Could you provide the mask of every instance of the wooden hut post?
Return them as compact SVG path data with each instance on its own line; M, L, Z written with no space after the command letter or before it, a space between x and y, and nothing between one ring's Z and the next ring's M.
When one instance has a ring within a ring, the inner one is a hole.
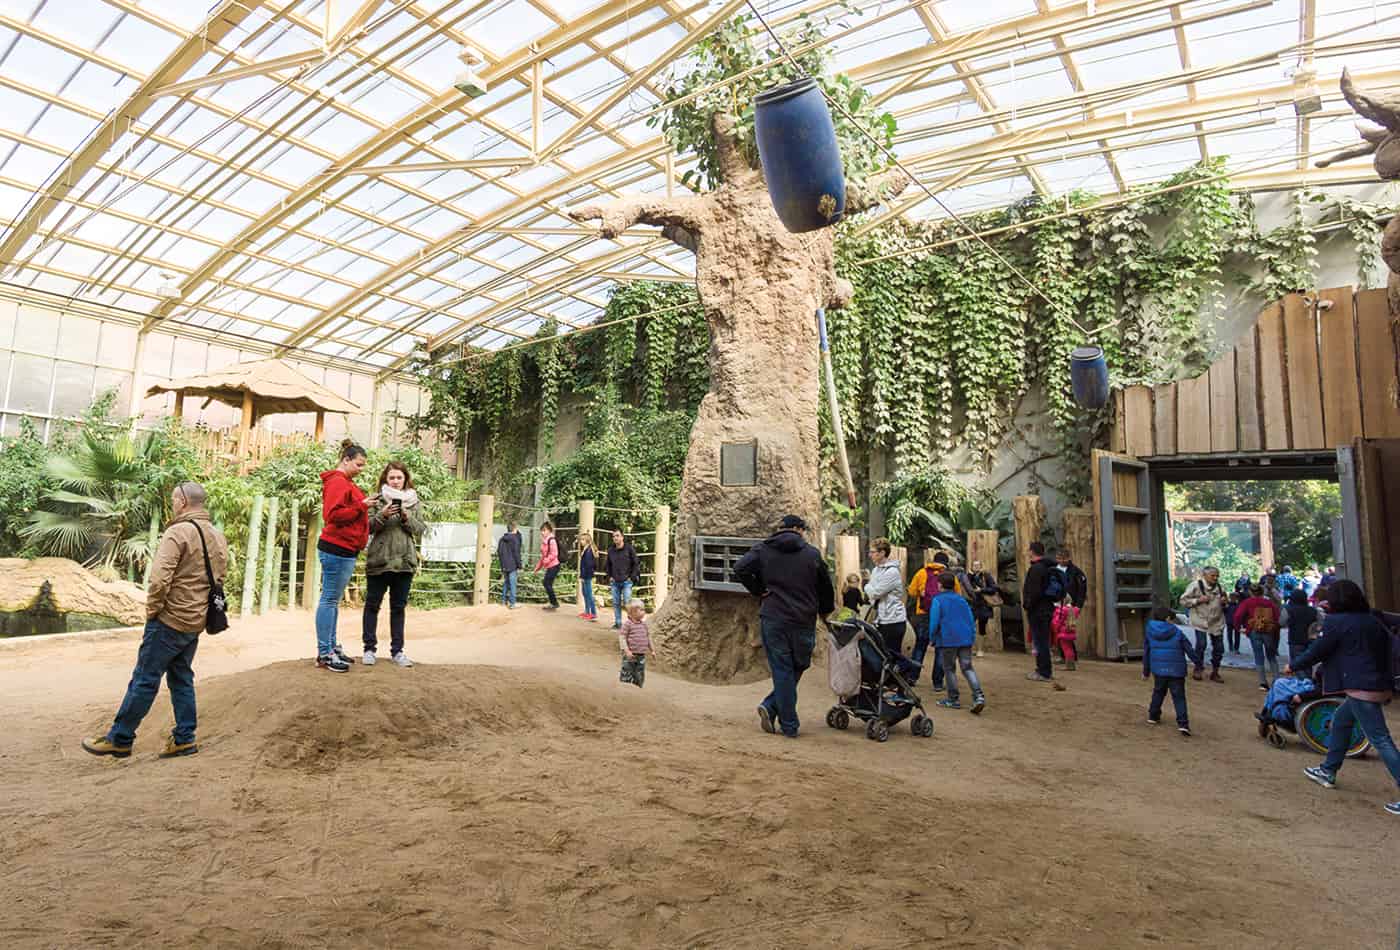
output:
M185 394L183 390L175 392L174 409L174 417L183 423L183 415Z
M994 530L975 529L967 532L966 544L967 560L966 566L970 572L973 562L980 562L984 571L990 575L995 581L999 582L998 561L998 533ZM1001 623L1001 607L992 607L992 615L987 622L985 641L977 643L977 650L982 651L988 648L995 650L1005 649Z
M837 599L839 605L841 591L848 575L853 573L858 575L861 568L861 560L860 537L856 535L843 534L837 536L835 549L836 571L835 585L838 594Z
M247 471L247 454L249 446L249 437L254 419L254 404L253 393L249 390L245 390L243 394L242 411L240 423L237 453L240 471Z
M1019 495L1013 499L1013 514L1015 530L1015 552L1017 567L1017 581L1020 586L1024 584L1030 561L1029 543L1040 540L1046 513L1044 503L1039 495ZM1027 652L1031 649L1031 630L1028 616L1022 607L1022 617L1024 636Z
M316 413L314 436L314 440L317 444L321 444L324 440L325 418L325 412L321 410Z
M1093 510L1086 508L1074 507L1063 510L1063 530L1064 546L1068 551L1072 560L1085 572L1088 581L1086 599L1079 617L1077 630L1076 649L1081 657L1098 655L1097 606L1099 583L1095 568L1095 543Z

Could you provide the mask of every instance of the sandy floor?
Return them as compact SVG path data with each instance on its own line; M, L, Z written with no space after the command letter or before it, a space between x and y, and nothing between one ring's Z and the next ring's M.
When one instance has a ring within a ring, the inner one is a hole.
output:
M1087 663L1057 693L1023 680L1026 656L990 657L978 663L992 703L982 718L939 709L931 741L900 731L885 745L825 728L825 671L815 671L802 690L803 738L793 742L761 734L752 711L762 686L702 687L651 673L645 691L618 685L611 631L529 608L511 614L494 607L410 615L408 647L420 666L406 671L384 664L337 677L311 667L309 617L289 614L243 622L201 644L198 659L201 755L163 762L155 754L172 717L162 694L128 761L90 758L77 741L106 727L130 672L138 637L0 645L0 712L8 726L0 746L0 947L503 947L868 948L1395 948L1398 916L1393 887L1400 822L1379 809L1391 789L1378 761L1351 762L1332 793L1305 781L1300 770L1317 759L1295 746L1276 752L1254 737L1252 673L1233 672L1225 686L1190 683L1194 739L1142 724L1147 690L1133 667ZM357 615L347 615L341 639L354 645Z

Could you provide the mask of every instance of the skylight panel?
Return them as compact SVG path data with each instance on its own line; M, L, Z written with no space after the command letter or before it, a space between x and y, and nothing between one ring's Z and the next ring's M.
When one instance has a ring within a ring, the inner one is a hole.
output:
M426 216L418 217L409 222L413 229L436 239L461 228L469 223L467 218L447 208L439 208L430 211Z
M938 3L937 8L938 15L952 32L965 32L975 28L1032 15L1037 12L1033 0L981 0L975 3Z
M1246 12L1229 17L1185 26L1193 63L1197 67L1236 61L1249 56L1290 46L1298 41L1298 23L1295 9L1285 12L1285 8L1276 6L1259 10ZM1279 75L1279 67L1275 67L1275 75ZM1247 38L1247 42L1242 42L1242 36Z
M346 94L346 100L352 104L357 111L368 114L385 126L390 125L398 118L411 112L422 103L422 96L411 90L401 82L384 72Z
M26 84L51 94L58 95L64 80L82 64L81 59L35 38L21 35L3 64L5 75L21 77Z
M22 144L15 143L0 167L4 175L33 186L36 188L52 174L62 161L59 157ZM6 154L4 142L0 142L0 157Z
M308 180L325 168L328 164L325 159L288 141L285 141L278 146L268 151L267 155L255 162L253 167L285 182L296 183Z
M16 218L31 196L32 192L24 190L0 183L0 218L10 220Z
M557 25L529 4L515 2L503 5L481 20L471 29L471 36L487 50L499 57L518 47L528 45L530 41L542 35Z
M136 80L127 75L115 72L95 63L86 62L63 90L64 99L105 114L125 101L137 84Z
M322 123L314 127L308 126L298 133L298 137L304 139L319 148L337 155L344 154L360 143L374 134L376 130L362 122L342 112L335 110L327 110L329 117Z
M189 225L189 230L220 244L228 243L250 223L248 218L208 205L204 205L202 210L207 210L207 215Z
M103 55L120 63L138 74L144 74L161 62L179 45L181 38L133 16L126 16L102 44L100 51Z
M1118 84L1132 77L1141 77L1177 73L1180 69L1180 56L1170 31L1159 32L1097 47L1075 55L1075 62L1083 82L1090 88Z
M82 246L63 242L53 242L50 246L51 250L47 265L71 273L91 276L95 274L107 260L107 255Z
M94 49L102 38L123 14L98 0L65 0L61 3L53 2L39 5L31 23L38 29L67 40L84 49ZM32 10L35 4L27 4Z
M0 111L5 117L4 128L13 133L18 133L30 127L45 109L48 104L43 101L0 85Z

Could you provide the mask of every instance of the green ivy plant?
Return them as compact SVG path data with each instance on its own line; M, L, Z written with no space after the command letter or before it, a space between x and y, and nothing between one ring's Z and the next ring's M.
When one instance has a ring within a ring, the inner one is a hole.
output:
M752 17L740 14L698 42L692 53L674 66L661 93L664 100L676 104L647 120L650 126L660 125L663 134L680 155L696 154L697 165L683 174L682 181L695 190L716 188L724 179L710 125L713 114L726 113L736 116L738 144L751 168L760 167L754 129L754 97L764 91L807 75L815 78L826 95L843 105L860 125L853 124L840 110L832 109L832 118L848 181L859 181L890 164L880 145L891 147L896 129L895 117L876 108L868 91L844 75L831 75L829 47L813 45L834 28L845 28L843 18L860 14L852 4L840 3L833 12L817 15L801 13L792 27L778 34L798 64L796 68ZM860 128L872 131L875 143Z

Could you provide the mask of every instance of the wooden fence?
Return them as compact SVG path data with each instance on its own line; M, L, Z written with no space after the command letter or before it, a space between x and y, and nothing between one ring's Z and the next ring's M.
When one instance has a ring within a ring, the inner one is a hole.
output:
M239 457L238 448L239 438L237 429L225 428L215 429L203 426L196 426L191 430L201 455L212 462L216 460L247 463L249 468L255 467L264 459L283 447L311 443L311 437L305 433L279 434L260 429L250 430L248 445L243 458Z
M1264 309L1250 332L1200 376L1156 386L1133 386L1117 391L1111 449L1139 458L1172 455L1324 449L1350 444L1355 438L1400 438L1400 343L1384 290L1355 291L1347 287L1320 291L1315 298L1294 293Z

